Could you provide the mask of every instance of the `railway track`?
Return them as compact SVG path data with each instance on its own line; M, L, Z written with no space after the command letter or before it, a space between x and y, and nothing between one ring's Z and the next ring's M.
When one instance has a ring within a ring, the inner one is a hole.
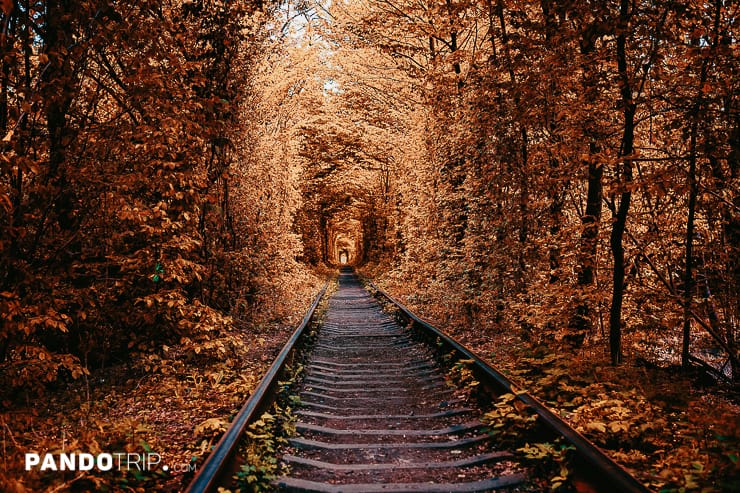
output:
M189 486L188 492L216 491L218 486L228 484L235 468L233 457L246 427L270 408L281 388L277 377L292 363L303 359L303 374L291 390L296 404L294 433L276 454L283 471L269 486L276 491L317 492L428 492L535 491L542 482L534 468L494 436L484 419L485 409L501 394L512 393L512 383L459 344L419 318L377 287L375 295L396 306L397 317L391 317L361 284L353 272L345 269L340 275L338 290L329 299L324 318L314 337L308 337L309 324L318 303L318 299L272 368ZM572 480L581 490L605 492L644 492L648 490L527 393L516 393L521 406L537 417L538 439L548 440L559 437L574 449L571 457ZM449 362L464 360L471 382L474 377L476 398L471 397L470 390L450 385ZM310 339L309 349L300 352Z

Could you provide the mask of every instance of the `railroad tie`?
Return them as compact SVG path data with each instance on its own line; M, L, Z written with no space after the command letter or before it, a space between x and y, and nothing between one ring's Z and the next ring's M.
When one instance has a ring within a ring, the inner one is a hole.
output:
M415 342L407 330L392 319L361 285L354 273L342 272L338 290L329 301L326 316L305 366L305 377L297 390L301 403L297 413L296 435L282 452L281 461L288 466L289 474L272 483L278 490L302 492L450 492L511 491L526 480L526 473L509 451L498 449L480 418L482 412L455 398L454 389L448 385L428 346Z

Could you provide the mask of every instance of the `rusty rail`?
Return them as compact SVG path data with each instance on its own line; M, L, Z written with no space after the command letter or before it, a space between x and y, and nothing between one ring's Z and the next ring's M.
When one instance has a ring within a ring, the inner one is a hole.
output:
M247 426L262 414L273 402L277 392L278 378L297 348L299 347L298 343L303 337L315 313L317 307L328 287L328 282L317 295L305 316L249 398L234 419L229 427L199 470L187 489L185 493L204 493L215 491L219 480L236 449Z
M497 388L501 393L512 393L523 403L536 413L541 421L556 434L564 437L575 449L580 467L578 472L583 480L597 488L593 491L623 493L650 493L648 489L595 445L565 422L562 418L551 411L530 394L524 392L507 377L484 361L456 340L409 310L406 306L372 282L367 283L381 296L397 307L404 318L420 331L423 337L430 338L441 343L443 352L457 352L464 358L473 361L473 370L477 379L489 387Z

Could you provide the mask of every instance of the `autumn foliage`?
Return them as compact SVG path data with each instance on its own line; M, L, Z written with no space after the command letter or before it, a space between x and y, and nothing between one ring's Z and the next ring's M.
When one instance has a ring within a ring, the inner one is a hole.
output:
M449 1L429 3L371 1L333 4L330 17L317 8L313 14L327 46L321 74L337 84L324 87L324 107L338 117L309 124L304 136L324 189L342 179L351 201L324 191L321 199L349 215L350 201L362 210L351 214L364 223L358 229L367 245L365 259L387 278L405 282L412 295L436 304L438 320L461 322L478 330L510 328L533 340L553 340L574 349L588 340L605 340L613 364L621 363L626 350L665 364L679 360L684 367L705 359L730 381L737 372L738 265L738 172L739 140L736 6L722 2L475 2ZM360 169L364 169L362 192L351 193Z
M250 134L257 123L245 109L267 14L258 3L240 2L21 2L9 3L2 13L0 123L3 139L0 191L0 307L0 359L3 390L33 391L61 377L78 377L91 369L122 360L131 351L148 351L161 342L190 341L195 349L208 349L209 332L227 324L227 316L242 317L261 309L272 310L274 303L260 304L278 291L275 277L296 268L294 257L283 260L272 241L281 241L263 226L277 219L269 209L283 198L255 196L268 192L253 182L265 180L272 171L251 169L258 136ZM261 203L263 219L254 221L254 202Z
M599 362L702 368L715 382L738 382L737 338L740 315L740 87L737 4L726 1L610 0L606 1L492 0L281 2L203 0L125 1L0 1L0 401L5 408L100 369L123 363L148 369L175 344L182 359L215 361L227 354L218 337L231 329L296 315L317 285L317 274L344 262L356 265L427 316L483 346L503 334L545 352L577 356L597 350Z

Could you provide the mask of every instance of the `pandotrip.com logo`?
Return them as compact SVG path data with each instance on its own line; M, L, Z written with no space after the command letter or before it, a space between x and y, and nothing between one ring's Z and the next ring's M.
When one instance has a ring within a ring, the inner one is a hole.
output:
M25 471L31 471L35 470L42 471L91 471L95 470L103 472L108 471L153 471L160 469L165 472L171 471L178 472L189 472L195 470L196 464L184 464L171 466L163 465L161 455L153 452L139 453L122 452L93 454L89 453L53 453L40 454L31 452L25 454Z

